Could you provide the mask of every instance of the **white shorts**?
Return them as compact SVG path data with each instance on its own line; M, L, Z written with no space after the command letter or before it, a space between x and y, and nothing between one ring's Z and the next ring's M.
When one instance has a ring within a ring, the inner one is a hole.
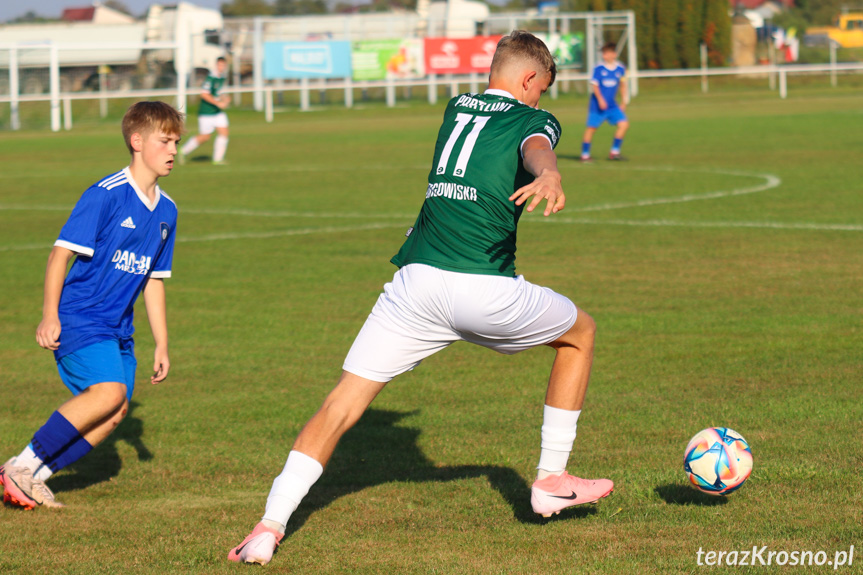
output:
M198 119L199 127L199 134L206 135L213 133L218 128L227 128L229 125L227 114L224 112L219 112L221 113L210 115L211 114L203 115L199 115Z
M343 370L377 382L387 382L398 375L414 368L425 358L460 340L471 342L505 354L512 354L557 340L575 324L578 310L569 299L547 288L530 284L521 276L513 278L452 272L421 264L412 264L402 267L387 284L351 348L343 365Z

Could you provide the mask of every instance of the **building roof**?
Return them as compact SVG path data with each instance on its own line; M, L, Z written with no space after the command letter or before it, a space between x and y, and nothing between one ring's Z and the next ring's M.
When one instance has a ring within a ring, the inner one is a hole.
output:
M66 22L87 22L95 24L118 24L131 23L135 21L134 17L123 12L104 5L96 1L92 6L74 7L65 9L62 14L61 19Z
M792 8L795 4L794 0L729 0L731 5L732 9L736 9L740 7L749 10L755 9L769 3L775 4L783 9Z
M61 18L63 21L72 22L86 21L88 22L93 20L96 10L95 6L90 6L88 7L76 7L64 9Z

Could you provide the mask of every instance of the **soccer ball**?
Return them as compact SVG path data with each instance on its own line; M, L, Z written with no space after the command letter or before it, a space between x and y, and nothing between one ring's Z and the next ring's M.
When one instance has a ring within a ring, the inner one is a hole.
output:
M712 427L700 431L689 441L684 454L684 469L691 483L702 492L712 495L726 495L740 488L749 476L753 466L753 459L749 445L741 435L731 429L723 427Z

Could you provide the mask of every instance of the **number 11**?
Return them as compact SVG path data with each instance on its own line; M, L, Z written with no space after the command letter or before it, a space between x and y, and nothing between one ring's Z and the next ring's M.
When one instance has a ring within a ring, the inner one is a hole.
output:
M468 124L473 120L474 126L467 136L463 144L457 159L453 175L462 178L465 174L467 165L475 145L480 132L484 127L490 118L490 116L472 116L468 114L458 113L456 117L456 125L447 141L442 153L436 169L436 174L443 174L446 170L447 165L454 146L457 141Z

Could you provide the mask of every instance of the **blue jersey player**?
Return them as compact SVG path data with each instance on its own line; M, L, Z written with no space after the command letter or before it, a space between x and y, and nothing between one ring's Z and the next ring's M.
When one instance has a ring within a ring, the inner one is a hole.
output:
M173 107L161 102L140 102L130 107L123 119L122 132L132 158L129 167L101 179L84 192L61 231L48 259L44 290L43 316L35 334L39 346L53 351L61 379L74 395L52 414L20 454L0 466L0 481L4 490L4 502L29 509L39 506L62 507L45 483L51 475L81 458L107 437L125 416L134 389L136 364L133 339L133 305L142 292L155 344L153 384L163 381L170 370L164 279L170 277L177 219L177 206L157 185L158 178L171 174L184 119ZM76 257L67 275L67 264Z
M611 42L603 46L601 50L603 62L594 69L591 81L592 90L585 132L583 138L581 159L584 163L592 161L590 153L591 143L595 132L604 121L616 127L614 139L609 155L609 160L623 160L620 151L624 137L629 126L625 111L625 89L620 91L621 87L625 88L625 67L617 60L616 45ZM621 102L617 103L618 92L622 93Z

